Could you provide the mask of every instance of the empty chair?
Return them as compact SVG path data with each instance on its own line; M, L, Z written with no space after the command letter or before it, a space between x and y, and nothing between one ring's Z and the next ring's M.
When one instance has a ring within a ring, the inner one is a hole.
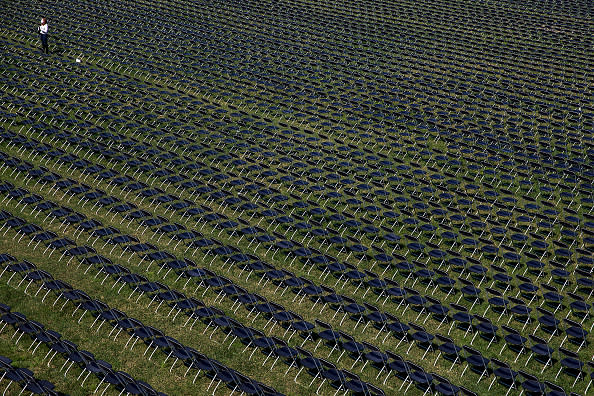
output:
M456 364L462 362L460 354L462 348L456 345L452 339L444 336L440 334L435 334L435 338L439 341L439 345L437 346L438 354L433 364L435 366L439 358L443 356L443 358L453 363L448 371L451 371Z
M414 384L419 390L423 391L423 395L431 391L432 386L433 382L433 378L432 374L425 372L422 368L411 362L407 361L409 369L409 373L408 377L409 383L405 389L404 394L408 391L409 387Z
M458 386L454 385L447 379L441 376L431 372L433 379L435 384L436 383L434 387L436 394L444 396L456 396L460 394L461 390Z
M561 372L563 372L568 375L575 378L572 387L574 387L576 383L579 379L583 379L584 375L584 364L579 358L578 354L574 352L561 347L559 347L560 361L561 366L555 377L555 381Z
M537 377L527 373L525 371L519 370L518 373L521 378L521 386L522 390L519 395L521 395L525 392L530 395L544 395L546 388L545 384L543 382L539 381Z
M478 333L480 337L488 341L487 350L492 343L497 341L497 334L498 326L494 325L486 318L477 315L473 316L480 322L476 326L476 330L477 330L475 334L471 340L471 346Z
M433 340L436 337L432 334L427 332L424 327L418 325L410 321L408 324L413 332L410 335L412 342L407 350L407 355L410 350L415 344L424 351L421 359L423 359L428 352L434 350Z
M385 369L389 359L388 355L384 352L380 351L380 349L373 345L367 342L363 342L363 345L367 348L363 355L363 359L365 362L361 368L361 373L370 362L372 366L379 370L379 372L376 377L377 379Z
M539 337L533 335L529 335L531 342L530 349L531 353L524 366L528 365L528 362L534 357L535 360L543 365L541 373L550 365L552 366L554 349L543 339Z
M367 351L367 347L365 344L358 342L351 336L343 332L339 332L341 336L340 348L342 351L337 360L338 363L342 357L346 353L354 360L352 365L350 369L352 369L358 362L363 360L364 356Z
M313 377L311 381L308 386L309 388L320 375L324 371L332 366L326 362L322 359L319 359L315 357L308 351L299 347L295 348L299 351L299 357L297 361L297 366L299 367L299 371L297 373L294 378L294 382L297 382L297 379L303 370L305 370Z
M501 355L506 346L510 350L517 354L514 360L514 364L526 349L525 345L527 341L527 338L523 336L516 330L503 324L502 329L507 334L503 336L505 343L502 347L499 353Z
M584 330L580 324L572 320L565 318L564 321L568 326L565 330L566 334L560 345L560 347L567 341L572 344L577 345L577 349L576 353L580 351L582 347L586 346L588 342L587 338L588 334L588 331Z
M463 306L458 304L450 303L450 307L455 311L451 318L452 318L452 322L448 331L448 336L454 327L455 326L464 331L464 338L469 332L473 333L474 329L473 323L474 319L474 315L470 314L467 308Z
M467 364L462 373L461 378L470 366L471 371L481 375L480 376L477 382L479 382L484 376L488 376L488 372L490 361L490 359L483 357L481 353L477 350L465 345L463 348L465 352L465 359Z
M490 390L493 385L496 381L500 384L506 389L506 396L511 390L516 388L516 384L515 380L518 373L510 368L506 363L498 359L493 358L491 361L494 367L493 372L494 377L489 386L488 390Z

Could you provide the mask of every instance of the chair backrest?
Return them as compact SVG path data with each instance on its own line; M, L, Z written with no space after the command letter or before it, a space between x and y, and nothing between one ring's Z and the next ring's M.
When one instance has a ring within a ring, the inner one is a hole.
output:
M439 375L433 372L431 372L432 377L439 382L449 384L451 384L451 382L447 379L446 378Z
M467 261L473 265L481 265L482 263L478 260L471 257L465 257Z
M549 343L542 338L535 335L530 334L529 337L535 344L541 344L546 345Z
M484 289L488 292L488 293L502 298L503 294L497 290L488 287Z
M454 344L453 339L450 338L442 335L438 333L435 334L435 336L440 342L445 343L450 343Z
M419 366L412 362L408 360L405 361L405 362L411 371L415 371L424 372L424 370Z
M414 330L418 332L420 331L422 332L426 332L425 328L422 326L416 324L412 322L408 322L408 325Z
M528 380L530 380L539 382L538 378L537 377L526 372L522 370L518 370L518 374L519 374L524 378Z
M468 309L464 306L454 303L450 303L450 307L451 307L459 311L464 312L468 312Z
M529 278L518 274L517 276L516 274L516 278L521 281L525 283L532 283L532 280Z
M462 278L458 278L458 281L464 285L465 286L473 286L475 285L471 282L467 280Z
M550 311L541 307L536 307L537 311L543 315L548 316L554 317L554 316L553 312Z
M287 342L275 336L271 336L272 340L277 344L275 345L282 346L287 346Z
M482 354L477 350L467 345L464 345L463 348L467 353L471 355L482 356Z
M573 327L582 328L581 324L573 320L566 318L562 319L568 324Z
M384 314L385 314L389 321L393 322L398 321L398 319L395 315L391 314L388 312L384 312Z
M339 331L339 333L342 339L346 340L347 342L352 341L350 342L354 341L354 337L342 331Z
M567 394L563 388L549 381L544 381L544 384L551 390L556 392L560 392L563 394L567 395Z
M332 288L324 285L320 285L320 286L325 293L331 294L335 294L335 290Z
M542 282L540 286L548 291L554 292L558 292L557 288L556 288L553 286L543 283Z
M335 364L332 363L325 359L321 358L319 359L325 367L330 368L336 369L336 368Z
M479 315L475 314L474 317L480 321L480 322L487 323L491 324L491 321L487 318L483 317Z
M565 293L573 299L579 301L585 301L583 297L572 292L569 291Z
M509 368L509 365L506 363L500 360L495 358L491 358L491 361L498 366L506 368Z
M461 386L460 389L463 395L468 396L478 396L478 394L466 388Z
M517 305L521 305L525 306L527 304L522 300L511 296L507 298L509 299L509 301Z
M318 319L315 319L315 324L320 327L324 329L332 329L332 326L329 324Z
M492 269L498 272L503 273L507 273L506 269L493 264L490 265Z
M579 360L579 355L576 353L565 348L561 347L558 348L559 352L568 357L570 357Z
M348 370L344 369L342 371L348 379L354 380L361 381L360 377L357 375Z
M372 384L368 383L367 382L367 386L371 396L385 396L385 394L383 390L379 388Z
M313 357L312 353L298 346L295 347L295 348L300 354L301 355L307 357Z
M403 287L407 294L412 295L420 295L420 293L414 289L412 289L407 287Z
M511 327L510 327L506 325L501 325L501 328L507 332L511 334L520 335L520 333L516 330Z
M374 351L379 352L380 350L379 348L368 342L364 341L362 341L362 344L366 346L370 351Z

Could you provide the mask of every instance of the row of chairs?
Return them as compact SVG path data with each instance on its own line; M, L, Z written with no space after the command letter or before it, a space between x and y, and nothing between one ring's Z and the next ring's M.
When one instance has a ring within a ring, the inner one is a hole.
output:
M115 332L115 338L123 331L129 335L126 346L130 345L131 350L140 339L147 345L144 355L150 350L154 348L149 356L149 360L158 349L166 355L165 361L174 358L170 372L178 361L183 361L187 367L185 375L192 369L197 370L193 380L194 383L205 365L211 365L212 370L205 370L212 379L207 389L208 390L219 380L213 391L214 395L220 383L224 383L233 390L249 389L249 394L268 395L279 394L271 388L227 367L192 348L185 346L173 338L165 335L161 330L149 325L145 325L136 319L129 317L123 312L117 309L111 308L103 302L92 298L83 291L73 288L65 282L55 279L46 277L45 281L40 281L38 292L44 288L56 295L54 306L61 298L65 301L60 310L70 303L74 308L73 316L78 310L84 311L78 320L79 323L88 312L95 318L90 325L91 329L97 324L96 333L106 322L112 326L109 337ZM111 385L118 387L123 386L128 394L149 394L150 386L140 381L133 381L126 373L119 371L112 371L107 362L95 361L92 354L73 350L76 346L58 338L54 337L45 358L50 357L49 363L58 353L67 357L62 369L70 362L66 372L75 364L81 365L80 379L85 372L89 371L83 380L82 385L91 373L97 374L100 380L95 392L99 389L104 382L108 384L103 392ZM3 316L1 320L14 325L12 316ZM3 254L6 266L13 258L8 255ZM23 275L24 278L38 270L33 270ZM34 264L28 263L33 268Z
M494 327L492 325L487 327L489 327L489 329L491 329ZM398 323L393 323L395 324L391 327L396 327L396 324ZM490 337L491 336L494 334L490 333ZM424 328L423 330L419 330L419 331L423 331L424 333ZM483 322L483 324L485 323L489 323L487 322ZM411 348L412 346L412 345L415 343L411 344ZM484 326L482 327L486 327L488 326ZM381 330L384 328L382 327L383 328L379 330ZM322 340L322 338L319 339ZM155 296L157 295L156 293ZM410 351L410 346L409 349ZM380 316L382 316L381 314ZM322 334L324 334L323 332ZM404 339L403 337L402 339ZM154 299L154 298L153 297L153 299ZM173 311L173 308L172 309ZM422 312L422 311L421 310L421 312ZM471 318L471 320L472 320L472 319ZM385 325L384 324L384 326L385 326ZM388 324L388 326L389 326L389 325ZM496 331L496 328L495 329ZM479 331L480 331L480 330L479 329ZM485 331L485 333L486 333L486 332ZM416 334L416 333L415 332L415 334ZM425 332L425 334L426 334L426 333ZM474 338L473 339L474 341ZM356 363L356 362L355 361L355 363Z

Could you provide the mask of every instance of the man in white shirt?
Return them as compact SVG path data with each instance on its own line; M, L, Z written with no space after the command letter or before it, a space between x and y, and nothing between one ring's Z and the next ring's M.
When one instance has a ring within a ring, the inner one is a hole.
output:
M42 51L47 54L49 54L48 41L48 25L45 17L41 19L41 24L38 28L38 33L39 33L42 45Z

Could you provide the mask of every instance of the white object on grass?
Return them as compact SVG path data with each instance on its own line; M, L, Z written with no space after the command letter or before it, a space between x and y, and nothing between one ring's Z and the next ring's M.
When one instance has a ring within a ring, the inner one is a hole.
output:
M78 58L76 58L76 62L79 63L82 61Z

